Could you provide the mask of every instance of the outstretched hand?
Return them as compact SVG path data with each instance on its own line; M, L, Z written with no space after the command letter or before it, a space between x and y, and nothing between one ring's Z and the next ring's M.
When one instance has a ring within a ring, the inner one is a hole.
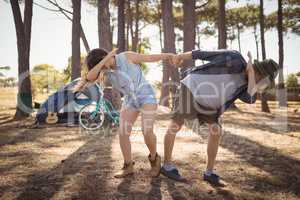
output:
M183 62L183 58L182 60L181 57L179 55L175 55L175 53L170 60L170 63L176 67L180 67Z

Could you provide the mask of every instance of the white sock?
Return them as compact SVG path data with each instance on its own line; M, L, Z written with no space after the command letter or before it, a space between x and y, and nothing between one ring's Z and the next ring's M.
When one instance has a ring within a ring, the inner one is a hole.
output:
M209 176L214 172L211 170L206 170L205 173L205 175Z
M176 167L176 166L172 164L167 163L166 162L163 166L164 169L168 171L170 171L177 168Z

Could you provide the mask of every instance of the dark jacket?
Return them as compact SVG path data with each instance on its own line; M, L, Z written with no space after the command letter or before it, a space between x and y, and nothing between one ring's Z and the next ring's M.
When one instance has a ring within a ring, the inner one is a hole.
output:
M182 78L189 74L219 74L217 75L224 74L241 74L241 76L246 76L245 72L247 64L243 57L238 51L230 50L205 51L200 50L193 50L192 53L192 57L194 60L198 59L202 60L209 61L208 63L202 65L189 68L182 73ZM256 94L252 96L247 92L248 81L247 83L238 88L234 93L233 97L229 100L224 103L217 111L217 118L224 113L236 99L239 99L246 103L250 104L255 103L256 99Z

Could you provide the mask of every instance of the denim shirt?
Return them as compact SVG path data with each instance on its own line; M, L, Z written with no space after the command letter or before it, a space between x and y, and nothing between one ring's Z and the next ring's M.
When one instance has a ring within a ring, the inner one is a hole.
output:
M150 93L149 89L152 92L152 87L145 78L140 66L131 62L127 59L125 51L121 53L115 56L116 62L116 70L114 70L110 73L109 78L113 86L114 87L126 97L127 96L136 97L136 96L141 94L142 93Z

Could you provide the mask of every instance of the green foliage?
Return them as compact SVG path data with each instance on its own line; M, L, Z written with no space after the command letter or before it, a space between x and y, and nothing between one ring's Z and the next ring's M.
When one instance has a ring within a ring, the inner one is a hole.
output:
M0 70L6 70L6 71L11 69L11 67L9 66L2 66L1 68L0 66Z
M292 73L288 75L286 82L286 86L289 88L299 87L298 80L296 79L298 79L296 74Z
M12 87L16 86L16 78L12 77L7 77L9 78L1 78L0 81L0 87Z
M8 77L6 78L4 73L1 72L2 71L7 71L11 69L11 67L9 66L2 66L1 68L0 66L0 86L3 87L14 87L16 84L16 79L12 77Z
M143 41L140 41L139 46L139 53L143 54L147 54L147 51L150 50L151 50L151 48L149 38L146 37L141 40ZM143 72L144 72L144 74L148 73L149 70L146 64L145 63L141 63L140 66L141 67Z
M64 84L64 74L55 69L54 66L46 64L39 64L41 65L36 65L32 70L31 76L32 84L33 95L35 95L39 93L43 93L45 92L49 93L51 91L56 90Z
M300 2L299 5L293 4L287 4L283 9L283 30L285 33L289 31L298 35L300 35ZM266 28L268 29L277 28L277 11L274 12L269 14L266 18Z
M71 57L69 57L68 60L68 64L64 70L63 69L64 77L64 82L70 82L71 80ZM85 59L86 55L81 55L80 62L80 64L82 68L82 73L85 73L87 70L85 63Z
M260 6L247 4L246 6L229 9L227 10L226 15L226 22L228 26L238 26L241 28L252 27L259 23L259 7Z
M207 22L213 24L215 24L217 22L218 14L218 2L215 0L211 0L213 1L209 1L209 3L205 6L200 9L196 10L197 22L198 23Z

